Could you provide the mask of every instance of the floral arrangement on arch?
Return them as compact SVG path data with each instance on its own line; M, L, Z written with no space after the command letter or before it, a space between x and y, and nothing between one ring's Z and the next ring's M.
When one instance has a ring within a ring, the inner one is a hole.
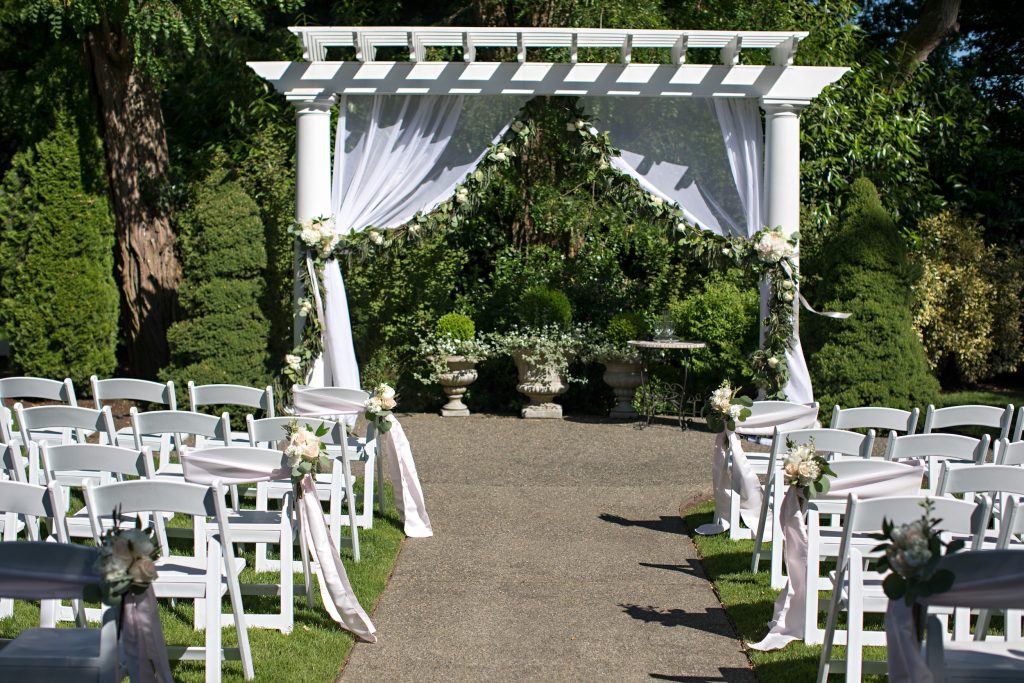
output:
M117 525L121 517L120 510L115 510L112 515L114 526L102 535L99 548L100 552L94 567L102 579L97 593L85 594L87 600L98 600L108 605L118 605L127 593L139 594L147 590L158 575L155 563L161 553L152 528L142 529L141 518L137 518L135 529L120 529Z
M596 187L626 210L665 227L666 234L718 267L738 266L768 277L771 284L768 314L763 321L765 329L764 346L751 357L755 383L767 398L783 398L789 375L785 354L793 334L793 304L799 280L795 259L798 234L784 236L779 228L761 230L751 238L721 236L685 223L681 208L647 192L635 179L616 170L611 161L621 153L611 143L607 132L599 132L588 119L577 99L565 107L565 135L579 143L574 148L576 156L594 164ZM343 255L364 259L383 250L401 246L428 233L455 229L478 208L480 198L495 176L519 157L536 128L531 109L535 104L527 103L512 122L501 139L490 146L478 167L467 174L455 188L452 197L428 212L419 212L405 225L384 231L372 228L339 236L333 234L333 220L323 217L295 226L293 231L314 257L320 278L325 260ZM303 380L320 351L320 330L306 324L302 343L287 357L284 374L295 383ZM306 281L306 300L310 297L310 283ZM330 225L331 237L326 234Z

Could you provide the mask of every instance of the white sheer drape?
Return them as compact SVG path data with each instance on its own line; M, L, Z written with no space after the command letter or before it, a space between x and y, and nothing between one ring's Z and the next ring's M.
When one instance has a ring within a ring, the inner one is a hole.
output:
M341 97L336 137L331 210L339 232L360 231L370 226L382 229L397 227L409 221L419 211L430 211L453 194L457 184L479 164L489 144L499 139L527 98L520 96L471 97L453 96L392 95ZM326 264L324 279L325 303L324 340L328 380L338 387L359 388L359 372L355 357L348 306L340 267L334 259Z
M766 225L766 195L764 189L764 133L758 102L748 99L679 100L674 98L586 98L585 105L598 129L608 131L612 144L621 150L621 156L613 161L616 168L634 178L652 194L679 205L687 221L718 234L750 237ZM785 391L789 401L811 404L813 396L810 378L796 328L793 342L786 353L790 375ZM761 287L761 318L767 314L767 287Z

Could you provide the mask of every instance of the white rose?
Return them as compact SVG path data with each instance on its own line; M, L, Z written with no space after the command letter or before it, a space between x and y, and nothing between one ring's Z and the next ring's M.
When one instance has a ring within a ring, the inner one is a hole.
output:
M393 398L382 398L382 403L383 407L387 410L391 410L395 408L397 404L396 400Z
M773 356L767 359L767 364L770 368L775 369L779 363L779 359Z
M308 246L312 246L318 243L320 235L316 229L311 225L304 225L301 231L300 238L302 242Z
M676 227L676 231L681 233L686 231L687 227L685 223L678 223Z
M580 130L584 130L586 127L586 122L582 120L577 120L574 125L575 125L576 129Z
M507 158L504 152L498 152L495 153L492 157L495 161L506 161Z
M309 462L316 461L320 453L319 442L308 442L300 449L299 454L302 460Z
M372 230L368 232L368 237L370 241L377 245L381 245L384 240L383 236L378 231Z
M521 132L525 126L521 121L515 119L511 125L511 129L515 132Z
M286 354L285 361L288 367L294 370L300 369L301 365L301 359L298 355L292 354Z
M664 200L662 198L658 197L654 197L653 200L653 204L656 206L661 206L664 204Z
M387 384L381 384L378 388L378 392L382 398L387 399L394 399L396 395L395 389Z
M731 418L735 419L739 418L741 412L743 407L739 405L734 405L730 404L728 408L728 413Z
M790 280L783 280L782 285L783 289L788 290L792 290L794 285L792 281Z
M599 170L605 170L609 168L609 164L607 160L603 158L602 158L598 166Z
M384 408L381 399L375 396L367 400L365 406L367 411L373 413L378 413L383 412Z
M783 293L783 299L787 302L792 302L794 299L793 293L788 291Z

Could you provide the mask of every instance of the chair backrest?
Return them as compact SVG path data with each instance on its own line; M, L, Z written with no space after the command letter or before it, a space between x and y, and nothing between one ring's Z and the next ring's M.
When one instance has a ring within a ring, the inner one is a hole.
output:
M887 460L898 460L914 458L931 459L956 459L983 463L989 450L990 437L986 434L979 439L953 434L925 433L914 435L899 436L890 441L886 455Z
M104 401L125 400L165 406L171 411L177 408L174 383L170 381L162 383L152 381L128 378L116 378L99 380L97 376L93 375L90 380L96 408L101 408Z
M44 473L47 481L53 481L59 472L76 471L107 473L132 476L143 478L153 478L155 472L151 452L147 449L137 450L102 444L72 444L62 445L42 444L41 451Z
M143 436L173 435L178 448L182 447L181 439L183 435L201 436L218 440L227 443L230 437L230 420L227 413L217 416L185 411L158 411L140 412L132 407L130 414L135 441L135 447L140 451L143 447Z
M250 413L246 420L250 442L252 447L274 448L279 442L288 438L287 429L293 421L302 426L309 426L315 430L325 424L329 430L321 439L323 443L330 445L336 445L347 442L341 423L309 417L278 417L255 419Z
M10 377L0 379L0 404L5 400L15 401L23 399L44 400L60 402L72 406L78 405L72 381L68 378L61 381L35 377Z
M1019 465L1024 464L1024 441L1017 440L1012 442L1007 439L1000 439L994 450L996 456L995 460L997 464L1006 465Z
M830 427L834 429L862 429L871 428L909 434L915 434L917 427L920 411L917 407L909 411L885 407L862 407L841 409L839 405L834 405Z
M69 599L82 598L84 589L88 585L98 585L100 579L94 567L100 554L96 548L64 543L11 541L0 543L0 596L26 600L41 599Z
M896 475L905 472L907 466L901 463L877 459L846 459L831 462L830 466L835 473L835 478L840 479L865 476L875 474L889 474Z
M989 464L973 465L953 465L943 462L937 492L941 496L963 493L981 493L994 492L1024 495L1024 469L1018 466Z
M1024 405L1018 411L1016 420L1012 435L1012 442L1020 442L1024 436Z
M787 442L791 440L797 444L807 444L813 438L816 451L820 452L853 456L864 458L870 458L875 438L875 431L870 429L866 435L837 429L816 428L785 431L776 429L776 433L773 440L771 459L780 466L784 455L788 450Z
M920 600L932 606L966 607L997 609L1024 609L1024 592L1019 588L1024 580L1024 550L987 549L983 550L974 550L944 555L935 570L949 570L955 576L952 588L948 591L928 596Z
M937 429L943 429L953 427L981 427L991 429L998 429L999 433L996 438L1009 438L1011 423L1013 418L1014 408L1010 403L1004 408L982 405L971 405L953 406L937 409L932 404L927 407L922 434L928 434Z
M12 513L32 518L51 518L55 520L55 531L59 542L68 542L67 530L62 523L63 518L57 510L62 510L62 497L57 483L50 483L46 487L22 482L0 480L0 513ZM30 540L35 541L39 540L38 527L34 520L27 520L26 530Z
M34 440L33 432L38 430L55 429L73 429L79 432L78 441L84 441L83 431L104 433L111 442L116 438L116 430L110 408L106 407L99 410L85 407L56 405L47 405L25 408L20 403L15 405L15 409L23 440L27 443Z
M274 398L272 386L268 386L263 389L233 384L220 384L196 385L190 380L188 386L190 409L194 412L199 412L200 406L241 406L261 409L265 417L274 417Z

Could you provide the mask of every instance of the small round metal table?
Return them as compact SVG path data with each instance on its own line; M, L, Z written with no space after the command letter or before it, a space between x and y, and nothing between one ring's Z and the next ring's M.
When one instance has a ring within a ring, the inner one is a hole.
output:
M641 400L644 422L641 423L641 427L649 425L655 415L658 403L667 403L677 406L680 429L686 430L687 426L685 419L686 389L688 378L689 360L688 356L684 357L683 364L684 375L682 384L674 383L667 383L657 392L648 385L648 357L650 352L662 350L690 351L707 347L705 342L673 340L632 340L627 343L638 349L641 357Z

